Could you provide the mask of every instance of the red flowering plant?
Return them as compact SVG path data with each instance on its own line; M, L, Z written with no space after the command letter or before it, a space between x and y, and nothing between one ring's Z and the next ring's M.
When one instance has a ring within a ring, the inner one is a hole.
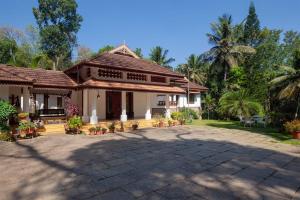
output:
M78 106L72 103L70 98L69 97L65 97L64 99L65 105L65 112L68 117L71 117L79 114L79 110Z

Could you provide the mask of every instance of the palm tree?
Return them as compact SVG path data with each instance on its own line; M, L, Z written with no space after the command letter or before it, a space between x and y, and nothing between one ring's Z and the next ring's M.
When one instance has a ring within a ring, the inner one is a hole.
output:
M251 54L255 53L255 49L251 47L243 45L238 44L240 37L239 37L241 30L239 25L234 27L232 24L232 17L228 15L224 15L218 18L218 23L212 23L211 26L212 33L207 34L209 41L213 46L208 53L210 61L212 59L212 67L215 71L224 73L224 81L226 81L229 70L233 67L238 65L238 61L241 59L244 54Z
M249 95L245 90L238 90L240 91L236 91L228 92L223 95L222 96L219 101L219 111L223 114L228 115L234 117L249 117L253 114L261 114L263 111L263 106Z
M207 94L209 95L206 95L204 99L205 109L207 110L208 116L208 121L210 118L210 111L212 111L214 109L215 105L214 99L210 96L212 95Z
M159 46L155 46L157 47L152 48L149 57L150 55L150 60L151 60L160 65L163 66L170 68L170 63L174 62L176 60L173 58L167 58L167 55L169 51L167 49L165 50L161 47Z
M193 54L189 56L189 57L186 64L182 64L178 66L176 70L184 74L188 77L189 76L190 81L203 85L204 85L207 79L207 71L205 63L202 60L201 56L197 56L194 54Z
M294 119L298 118L298 114L300 105L300 69L285 66L280 68L283 69L284 73L279 76L271 81L271 90L275 91L273 90L279 89L278 98L281 99L295 99L297 103Z

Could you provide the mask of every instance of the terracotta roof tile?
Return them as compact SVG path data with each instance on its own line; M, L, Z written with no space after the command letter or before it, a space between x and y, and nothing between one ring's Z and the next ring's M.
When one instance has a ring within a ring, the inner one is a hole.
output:
M207 91L208 89L208 88L197 84L190 81L189 82L189 88L192 90L203 91ZM182 84L182 88L188 89L186 88L188 88L188 84L187 83L183 85Z
M165 75L180 77L184 77L185 76L177 72L175 72L165 67L159 65L153 62L142 59L130 57L130 56L123 55L110 53L103 53L95 58L85 61L84 61L80 64L86 64L105 67L112 67L122 69L138 71L152 73L156 73L160 74ZM73 66L72 68L65 70L67 71L71 69L73 69Z
M5 81L8 79L12 82L19 82L22 80L26 82L31 82L34 86L45 87L56 87L65 88L76 87L77 85L72 79L63 72L61 71L57 71L41 69L35 69L19 67L15 67L13 66L0 64L0 81Z
M119 82L112 82L97 80L90 79L82 84L83 86L88 87L96 88L111 89L119 89L139 91L157 92L166 93L185 93L185 90L179 87L170 86L154 85L148 85L135 83Z

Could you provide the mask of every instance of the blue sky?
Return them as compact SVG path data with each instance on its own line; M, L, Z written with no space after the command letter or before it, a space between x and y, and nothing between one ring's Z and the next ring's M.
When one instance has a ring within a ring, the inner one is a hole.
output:
M174 66L185 61L186 58L192 53L199 54L209 49L210 46L207 41L206 33L210 32L210 23L216 21L217 17L225 13L232 15L235 23L239 22L245 18L247 14L250 0L125 0L77 0L78 4L78 12L82 15L84 20L81 28L78 34L78 43L85 46L89 47L95 51L106 44L117 45L122 44L124 40L129 47L133 49L138 47L142 48L144 56L147 56L151 48L157 45L169 49L169 55L176 59ZM262 26L279 29L300 31L300 0L254 0L257 12ZM10 25L23 30L29 24L35 24L35 20L32 13L32 7L37 5L37 0L0 0L1 5L0 20L0 26Z

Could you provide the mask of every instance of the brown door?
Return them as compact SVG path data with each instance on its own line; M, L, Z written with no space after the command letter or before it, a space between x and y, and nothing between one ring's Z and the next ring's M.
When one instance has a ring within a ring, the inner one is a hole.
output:
M133 92L126 92L126 107L127 115L128 119L132 119L134 118L133 105Z
M115 91L106 91L106 118L109 119L119 119L121 114L121 92Z

